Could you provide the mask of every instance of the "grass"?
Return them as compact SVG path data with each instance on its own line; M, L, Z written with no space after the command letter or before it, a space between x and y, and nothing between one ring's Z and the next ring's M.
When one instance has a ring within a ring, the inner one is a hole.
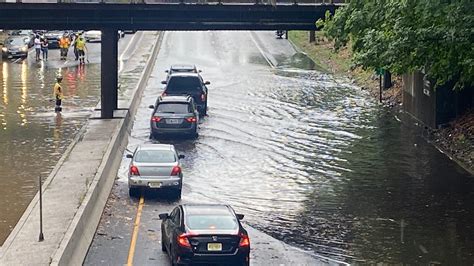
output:
M353 64L351 61L351 53L350 49L346 48L336 52L334 51L332 42L327 41L323 36L321 32L316 32L316 37L317 41L313 43L309 43L309 31L289 31L289 39L298 47L319 65L333 74L345 76L349 76L355 79L356 83L362 86L368 86L374 83L372 71L367 71L360 68L353 68Z

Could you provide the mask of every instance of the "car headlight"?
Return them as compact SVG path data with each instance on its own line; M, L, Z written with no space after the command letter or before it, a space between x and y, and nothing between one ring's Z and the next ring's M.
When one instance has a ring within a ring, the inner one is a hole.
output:
M28 48L27 47L23 47L22 49L21 47L21 51L26 52L28 51Z
M9 50L5 47L3 47L2 50L3 52L7 52Z

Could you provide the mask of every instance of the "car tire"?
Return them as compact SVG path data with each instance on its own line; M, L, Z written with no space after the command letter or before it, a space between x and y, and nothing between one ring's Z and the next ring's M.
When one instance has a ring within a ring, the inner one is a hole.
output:
M139 189L134 187L130 187L129 190L129 196L132 197L138 197L139 195Z
M176 200L180 200L181 198L182 193L182 189L177 189L173 191L173 195Z

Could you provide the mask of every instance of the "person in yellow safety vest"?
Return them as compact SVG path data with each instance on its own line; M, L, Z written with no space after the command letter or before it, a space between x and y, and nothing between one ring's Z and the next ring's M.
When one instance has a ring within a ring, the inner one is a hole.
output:
M68 51L70 45L70 41L66 33L60 38L59 42L60 52L60 59L62 60L66 60Z
M85 57L86 43L85 39L83 37L80 33L75 41L75 46L77 50L79 58L80 64L84 64Z
M63 79L64 78L60 75L59 74L56 78L57 82L55 84L53 89L54 93L55 103L55 112L61 112L62 110L62 106L61 108L62 102L63 97L64 99L61 83Z

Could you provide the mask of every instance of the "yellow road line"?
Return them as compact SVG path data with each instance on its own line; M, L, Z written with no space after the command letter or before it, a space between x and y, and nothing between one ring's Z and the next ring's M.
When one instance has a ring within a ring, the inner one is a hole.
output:
M137 212L136 220L135 220L133 232L130 245L128 257L127 262L127 266L131 266L133 265L133 261L135 250L138 233L140 222L142 211L144 204L144 199L143 195L141 195Z

